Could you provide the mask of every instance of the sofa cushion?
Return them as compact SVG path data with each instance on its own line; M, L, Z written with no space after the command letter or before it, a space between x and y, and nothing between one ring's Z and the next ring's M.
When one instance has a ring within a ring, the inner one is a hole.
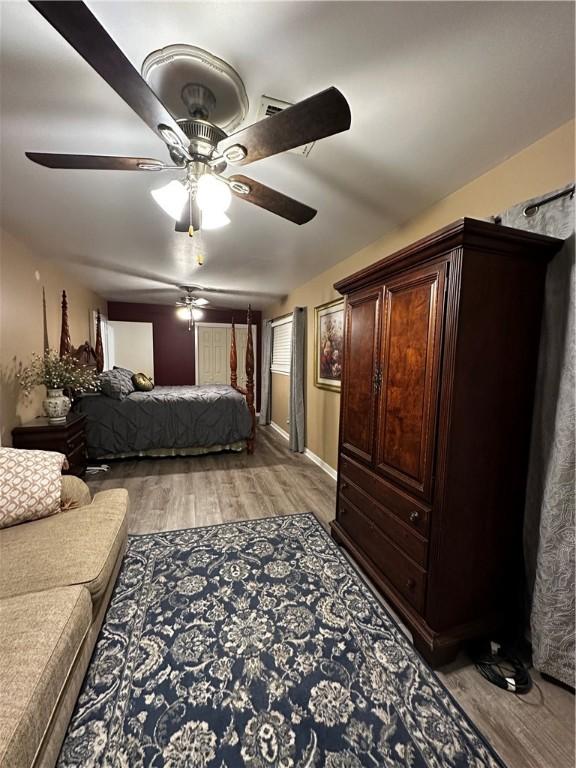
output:
M61 473L65 458L63 454L49 451L20 449L0 447L0 529L55 514L60 510L61 486Z
M0 601L0 737L0 767L5 768L28 768L32 763L63 689L76 656L91 625L92 616L90 595L84 587L75 586L17 596Z
M104 592L126 537L127 491L120 489L97 493L90 505L57 514L51 517L6 529L0 531L0 598L63 586L82 584L90 591L95 612L99 600Z
M91 496L89 488L85 482L79 478L73 475L63 475L61 479L61 509L66 510L89 505L91 501Z

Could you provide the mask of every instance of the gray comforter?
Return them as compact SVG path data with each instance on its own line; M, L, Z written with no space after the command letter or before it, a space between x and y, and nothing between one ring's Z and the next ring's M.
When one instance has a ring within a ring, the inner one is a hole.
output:
M150 392L135 392L120 401L101 394L81 396L75 404L75 411L87 415L86 430L87 450L90 458L98 458L115 455L135 454L152 450L194 448L206 448L217 445L223 446L245 440L250 436L252 423L245 398L230 386L222 385L157 387Z

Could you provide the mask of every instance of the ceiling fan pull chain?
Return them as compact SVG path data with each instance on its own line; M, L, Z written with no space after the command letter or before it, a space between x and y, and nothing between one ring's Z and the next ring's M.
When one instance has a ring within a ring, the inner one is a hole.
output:
M193 238L194 234L192 211L193 202L192 197L193 193L190 189L189 198L189 228L188 233L190 238Z

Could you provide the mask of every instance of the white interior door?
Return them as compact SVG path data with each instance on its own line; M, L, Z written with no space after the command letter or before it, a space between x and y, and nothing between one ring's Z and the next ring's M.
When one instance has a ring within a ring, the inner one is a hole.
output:
M232 332L230 326L224 324L214 325L197 323L196 328L196 361L197 365L196 378L197 384L230 384L230 369L229 358ZM242 387L246 387L245 357L247 338L247 326L236 326L237 368L237 384ZM254 355L256 360L256 327L252 326L253 335Z
M198 368L196 380L199 385L209 384L229 384L230 375L229 362L229 340L226 327L210 326L199 326L197 330L198 358Z

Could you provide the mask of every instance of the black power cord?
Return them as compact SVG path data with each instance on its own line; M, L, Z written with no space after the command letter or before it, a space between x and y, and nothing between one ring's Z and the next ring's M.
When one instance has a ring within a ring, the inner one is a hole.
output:
M477 670L491 683L502 689L518 694L528 693L532 686L531 676L522 661L512 652L495 641L490 641L490 643L482 649L477 649L471 654Z

